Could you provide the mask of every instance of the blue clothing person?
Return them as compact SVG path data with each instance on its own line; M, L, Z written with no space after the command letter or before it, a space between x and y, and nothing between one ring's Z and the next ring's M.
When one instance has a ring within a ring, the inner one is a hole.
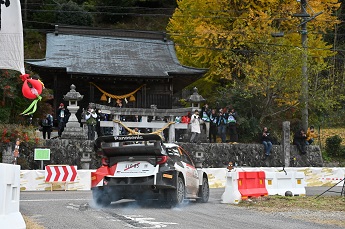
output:
M230 142L234 142L232 143L238 142L237 125L237 114L233 108L229 111L227 118L227 122L229 126L229 128Z
M265 155L267 158L270 155L272 146L272 141L270 135L270 134L267 127L265 127L264 126L263 131L261 138L262 144L264 145Z
M227 121L227 117L225 113L223 113L222 109L220 109L217 121L218 133L220 137L221 137L222 143L226 143L226 135Z

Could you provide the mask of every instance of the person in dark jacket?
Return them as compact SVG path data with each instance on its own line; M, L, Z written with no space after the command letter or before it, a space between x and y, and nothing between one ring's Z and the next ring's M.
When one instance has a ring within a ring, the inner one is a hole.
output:
M265 153L265 157L266 159L269 155L270 156L272 146L272 142L270 134L267 127L264 127L262 133L261 137L261 141L264 146Z
M298 151L303 155L306 154L306 141L307 137L304 130L302 129L299 130L299 131L295 133L293 141L293 144L297 146Z
M65 108L63 103L60 103L60 105L57 112L58 128L58 137L61 137L63 131L65 126L68 121L70 114L69 110Z
M217 137L217 126L218 114L216 113L216 109L212 109L212 111L210 115L210 128L209 137L210 143L217 143L216 139Z
M238 141L237 125L237 121L238 117L237 113L234 108L230 108L232 109L228 112L227 119L227 121L229 130L230 140L231 143L237 143Z
M224 111L223 113L223 109L220 109L217 118L218 135L219 135L222 141L222 143L226 143L226 135L227 115Z
M49 139L51 138L51 134L53 125L53 117L52 115L48 113L44 119L42 121L41 125L42 127L43 139L46 139L46 135L48 140Z

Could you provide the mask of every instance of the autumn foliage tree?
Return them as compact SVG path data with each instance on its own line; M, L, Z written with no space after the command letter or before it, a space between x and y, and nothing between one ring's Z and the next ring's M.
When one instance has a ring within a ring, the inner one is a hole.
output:
M260 124L276 119L288 119L299 118L301 113L297 112L300 108L299 100L301 91L301 58L304 51L301 44L300 26L300 18L292 16L300 11L300 3L296 1L267 0L263 1L239 0L196 0L192 1L180 0L178 6L167 27L167 31L174 42L179 60L184 64L209 69L207 76L195 84L199 89L200 93L214 103L219 102L221 106L238 104L238 108L247 119L255 117ZM310 83L310 109L328 109L336 103L336 99L332 95L332 82L329 75L323 73L332 66L326 59L336 54L331 46L324 41L324 34L339 23L333 13L339 7L338 0L327 0L313 1L309 0L307 12L312 16L317 12L324 12L308 24L308 47L306 51L308 56L308 71ZM270 35L279 32L284 32L284 36L278 38ZM247 102L247 107L242 106ZM219 93L215 93L215 87Z

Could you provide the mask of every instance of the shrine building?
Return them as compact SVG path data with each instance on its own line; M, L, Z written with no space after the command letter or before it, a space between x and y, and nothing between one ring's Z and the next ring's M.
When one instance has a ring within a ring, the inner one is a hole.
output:
M174 43L166 38L165 33L148 31L118 30L72 27L55 26L55 30L46 34L46 55L44 59L26 60L26 63L33 72L38 73L47 88L54 89L54 101L52 105L55 110L63 100L63 96L68 92L72 84L76 85L76 90L85 97L77 104L85 109L89 103L98 103L110 106L116 106L120 100L125 108L149 108L153 105L160 109L168 109L172 108L173 95L200 78L206 73L207 69L194 68L181 65L177 59L174 47Z

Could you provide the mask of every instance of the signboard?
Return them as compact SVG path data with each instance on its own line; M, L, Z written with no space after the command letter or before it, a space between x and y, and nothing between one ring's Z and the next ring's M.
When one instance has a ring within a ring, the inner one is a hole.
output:
M77 174L77 166L59 165L47 165L45 168L45 181L48 182L74 182L76 178Z
M48 149L36 148L34 152L34 160L50 160L50 149Z

